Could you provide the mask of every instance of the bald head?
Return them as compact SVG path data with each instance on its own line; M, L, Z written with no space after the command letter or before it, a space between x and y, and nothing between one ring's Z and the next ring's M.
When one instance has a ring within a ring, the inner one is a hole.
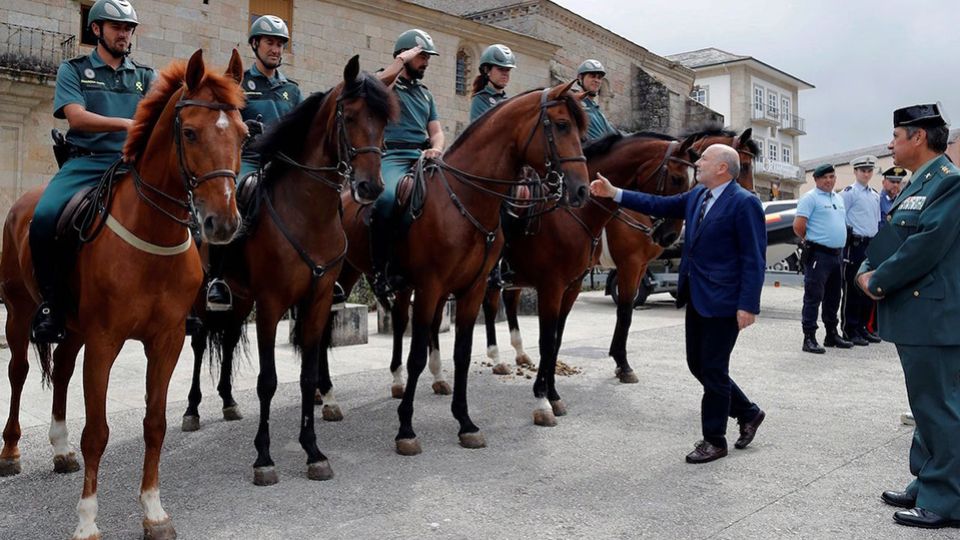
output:
M725 144L713 144L704 151L697 163L699 172L699 181L711 189L739 176L740 170L739 155L735 149Z

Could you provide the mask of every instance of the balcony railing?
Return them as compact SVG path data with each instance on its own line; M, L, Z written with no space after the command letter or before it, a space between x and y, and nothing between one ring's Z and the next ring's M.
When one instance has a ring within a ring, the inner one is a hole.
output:
M754 169L756 173L787 179L800 179L802 176L802 171L800 167L789 163L778 161L757 158L754 163Z
M805 119L797 115L786 113L781 114L781 125L780 129L798 134L805 134Z
M751 105L752 119L757 122L764 123L770 125L779 125L780 119L780 115L776 109L771 110L766 104L760 104L763 106L758 108L758 104L755 102Z
M70 58L76 54L76 36L41 29L6 23L0 23L0 67L23 72L54 75L62 61Z

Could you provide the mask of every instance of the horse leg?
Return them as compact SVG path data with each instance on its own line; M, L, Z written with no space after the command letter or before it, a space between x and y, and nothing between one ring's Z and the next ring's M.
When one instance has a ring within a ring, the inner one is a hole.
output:
M194 362L191 386L188 396L188 405L182 419L181 430L185 432L190 432L200 430L200 424L199 405L202 399L201 380L202 362L206 347L207 342L208 330L204 327L191 337L191 346L194 356Z
M500 289L496 288L490 288L486 292L482 305L487 343L486 355L493 365L492 372L498 375L507 375L512 373L513 369L500 359L497 341L496 330L496 318L499 308L501 293Z
M461 446L465 448L481 448L486 446L485 440L479 428L471 420L468 413L467 386L471 357L473 332L478 312L483 299L486 283L481 282L457 300L456 331L454 349L454 363L455 367L454 382L454 390L451 408L453 415L458 421L460 425L458 434Z
M20 452L18 444L21 437L21 430L19 418L21 395L29 371L28 340L30 320L27 316L30 303L21 301L14 303L9 293L4 291L7 295L5 299L7 307L6 334L10 349L11 357L8 367L8 373L11 389L9 414L3 433L3 446L0 452L0 477L15 475L21 473Z
M161 505L159 489L159 462L167 425L165 416L169 383L183 344L183 322L175 327L181 330L168 333L144 343L147 360L146 395L146 411L143 423L145 448L142 479L139 498L144 514L143 524L144 538L153 539L173 539L177 537L172 521Z
M522 337L520 333L518 318L519 303L522 291L521 288L503 291L503 299L505 303L505 309L508 321L508 325L510 332L511 345L516 351L515 361L518 366L534 367L534 363L524 351Z
M241 420L243 416L232 394L232 376L235 353L243 331L242 325L231 325L225 330L223 338L222 355L223 359L220 368L220 375L217 390L223 404L222 413L223 419L227 421Z
M99 539L101 535L96 523L98 509L97 494L99 465L109 437L109 429L106 418L106 402L110 371L113 363L122 345L121 341L107 341L102 338L86 343L83 366L83 379L84 401L86 418L81 437L81 449L84 465L84 480L81 498L77 506L78 523L72 538L76 540ZM105 335L100 332L92 332L93 335Z
M617 366L615 372L621 383L633 384L640 382L633 369L628 363L626 347L629 330L631 325L634 308L634 303L639 283L640 277L645 270L645 266L638 269L624 265L619 268L617 273L618 287L617 310L617 320L609 351L609 355L613 358Z
M558 361L559 354L566 322L570 312L580 292L580 281L565 292L561 303L559 316L557 324L555 361ZM548 382L548 398L555 416L563 416L567 414L567 409L556 389L555 372Z
M258 305L256 323L258 340L259 372L257 382L257 391L260 407L260 416L258 428L254 441L257 452L257 457L254 463L254 484L260 486L272 485L278 483L278 476L269 450L270 444L269 423L271 403L278 386L275 361L276 326L280 319L281 308L266 304Z
M559 315L562 299L562 293L554 288L541 287L538 291L538 315L540 330L539 344L540 348L540 362L535 379L533 388L535 397L538 401L533 416L535 425L551 427L556 425L556 419L551 402L553 396L558 402L559 398L554 389L552 397L550 390L555 376L557 352L557 334Z
M307 456L307 477L312 480L327 480L333 478L333 472L328 460L318 447L315 429L314 406L315 394L318 382L319 364L319 351L322 335L326 328L329 317L333 293L331 284L327 287L317 287L321 292L320 297L311 304L302 304L300 309L301 323L301 371L300 375L301 407L300 430L298 439Z
M54 451L53 457L54 469L55 473L72 473L80 470L80 466L76 455L69 442L68 432L65 420L66 416L67 395L69 384L74 372L77 356L82 345L82 340L77 334L70 332L65 341L57 346L53 356L54 362L52 377L54 390L51 425L49 432L49 439Z
M401 399L404 394L404 385L402 355L403 338L409 319L409 310L412 290L397 291L392 313L393 331L393 345L390 369L393 379L391 387L391 394L394 399Z
M446 300L440 302L438 309L431 324L431 336L428 366L430 371L434 378L432 388L435 394L442 395L450 395L452 391L449 384L445 379L443 373L439 342L439 330L445 310Z
M319 362L318 381L317 388L314 398L314 404L322 404L322 420L334 422L343 420L343 415L340 407L336 400L333 391L333 387L329 369L328 351L332 340L332 316L327 321L318 349Z
M418 379L426 365L431 327L440 300L438 291L419 291L414 306L413 328L410 348L407 365L407 381L398 410L400 425L395 441L397 454L410 456L418 454L422 451L412 425L413 407ZM409 295L405 295L408 301L403 304L409 303ZM406 311L406 305L402 305L403 310ZM397 306L402 303L398 301Z

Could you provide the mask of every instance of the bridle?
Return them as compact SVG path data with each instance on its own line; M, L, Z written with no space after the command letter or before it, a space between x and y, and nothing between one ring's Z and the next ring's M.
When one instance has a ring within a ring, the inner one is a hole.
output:
M557 200L562 200L565 175L562 169L563 163L574 162L587 162L586 156L582 153L576 156L560 157L556 142L553 123L547 113L548 109L563 103L562 99L548 100L549 88L545 88L541 93L540 104L540 114L537 122L532 129L521 155L525 155L537 131L538 127L542 126L545 140L547 144L548 152L545 163L547 174L541 181L554 193Z

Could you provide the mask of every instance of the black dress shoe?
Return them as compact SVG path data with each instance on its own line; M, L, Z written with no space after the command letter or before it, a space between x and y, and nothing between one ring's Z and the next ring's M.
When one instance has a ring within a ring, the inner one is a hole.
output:
M870 343L858 332L849 332L845 340L853 345L860 346L866 346Z
M686 456L686 463L697 464L710 462L728 455L727 448L718 447L706 441L699 441L694 450Z
M758 428L765 419L765 412L761 410L751 421L741 424L740 425L740 436L734 445L736 449L744 449L751 443L755 436Z
M896 523L903 525L931 529L937 529L949 527L960 527L960 520L954 520L940 516L930 511L918 507L908 510L898 511L894 513L893 518Z
M854 343L842 337L839 333L833 332L828 332L825 337L824 342L824 347L832 347L844 349L853 348Z
M884 503L892 506L910 509L914 508L916 505L916 499L910 496L904 491L886 491L881 494L881 498Z
M823 354L827 351L817 342L815 337L811 336L805 336L803 342L802 351L817 354Z
M882 339L876 334L870 331L865 328L860 330L860 334L864 339L870 343L881 343Z

